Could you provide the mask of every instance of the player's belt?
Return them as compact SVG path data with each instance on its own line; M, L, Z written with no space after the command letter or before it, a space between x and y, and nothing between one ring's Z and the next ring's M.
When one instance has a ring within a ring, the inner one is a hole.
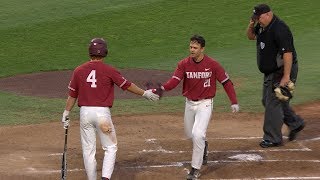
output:
M208 99L213 99L210 97L206 98L198 99L188 99L191 101L196 101L194 102L203 100Z

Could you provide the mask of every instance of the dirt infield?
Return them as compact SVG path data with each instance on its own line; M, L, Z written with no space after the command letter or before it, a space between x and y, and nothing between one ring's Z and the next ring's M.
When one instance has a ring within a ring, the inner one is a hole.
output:
M5 78L0 78L0 91L13 92L17 94L22 95L52 98L66 98L68 89L67 88L73 71L56 71L54 72L46 72L21 75ZM142 88L145 87L146 82L150 81L156 83L162 83L169 79L172 75L172 72L160 71L152 70L130 69L123 69L125 70L120 70L121 74L130 81L134 82L136 84ZM125 99L142 98L127 91L123 91L115 85L115 98L120 99ZM181 94L181 83L177 88L171 91L166 93L166 96L175 96Z
M209 163L201 169L201 179L320 179L320 137L319 133L320 127L320 102L306 104L294 107L297 113L305 118L307 125L305 130L301 132L296 141L286 142L283 147L265 149L258 147L262 134L262 125L263 115L259 113L215 113L208 128L207 136L209 143ZM113 120L116 127L118 142L118 150L115 168L112 179L119 179L123 180L134 179L185 179L189 169L192 150L190 141L185 139L183 129L183 114L172 114L128 116L114 116ZM0 126L0 179L20 180L47 179L60 179L61 159L64 141L64 131L60 122L33 125L15 126ZM68 165L68 180L86 180L82 157L79 132L79 120L73 120L69 132L67 161ZM98 142L97 160L98 166L98 176L101 176L102 150ZM26 95L44 96L45 95L34 94L33 87L24 86L32 93ZM159 76L165 79L171 75L159 72ZM54 84L55 86L68 84L69 75L66 82ZM66 96L62 93L54 95L54 97ZM283 128L284 135L288 135L288 130ZM66 74L58 77L60 82ZM171 95L179 94L178 90ZM51 83L58 80L51 79ZM28 76L37 76L36 73ZM139 84L145 81L140 79ZM29 77L25 77L25 83Z

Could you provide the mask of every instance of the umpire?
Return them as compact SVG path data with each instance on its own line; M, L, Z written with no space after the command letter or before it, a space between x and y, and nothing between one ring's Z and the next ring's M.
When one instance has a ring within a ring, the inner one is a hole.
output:
M283 144L282 134L281 130L284 122L290 129L289 137L289 141L295 140L297 135L305 126L304 120L293 111L289 104L290 99L286 101L281 100L276 97L274 90L276 86L285 87L291 80L294 84L297 79L298 68L297 55L294 47L293 36L288 26L273 13L268 5L264 4L255 5L253 12L247 31L248 40L256 40L257 56L257 64L260 71L264 74L263 91L262 103L265 108L264 123L263 128L264 134L263 139L259 145L264 148L279 146Z

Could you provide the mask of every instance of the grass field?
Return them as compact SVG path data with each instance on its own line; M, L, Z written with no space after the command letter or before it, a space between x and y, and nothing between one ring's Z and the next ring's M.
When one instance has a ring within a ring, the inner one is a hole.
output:
M0 50L0 77L4 77L27 73L73 69L80 64L88 60L87 51L87 45L89 40L94 37L103 37L108 40L110 53L106 62L118 68L133 68L156 69L173 71L178 60L188 55L188 49L189 37L195 33L203 35L207 40L206 53L220 61L235 82L241 84L236 88L242 112L259 112L263 110L260 101L262 75L258 71L256 66L254 41L248 41L245 32L253 6L260 1L231 0L225 1L214 0L208 1L184 0L142 0L138 1L122 0L113 1L53 0L47 2L39 0L27 0L23 2L16 0L2 0L0 19L1 19L0 30L1 35ZM296 96L292 103L297 104L320 99L319 90L320 90L319 75L320 64L318 60L319 52L320 21L319 17L320 13L315 7L320 7L320 1L314 0L298 1L300 0L280 1L267 1L275 13L289 25L294 35L297 52L299 57L300 71ZM65 99L44 99L18 96L0 91L0 124L17 124L36 123L50 121L58 121L64 108ZM113 109L113 115L140 113L169 112L182 112L184 105L182 97L167 98L156 104L147 103L143 100L116 100ZM215 99L216 111L229 111L229 102L222 91Z

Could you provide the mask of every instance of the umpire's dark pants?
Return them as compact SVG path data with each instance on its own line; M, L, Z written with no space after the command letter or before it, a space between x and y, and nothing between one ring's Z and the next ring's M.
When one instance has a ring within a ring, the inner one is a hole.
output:
M304 120L293 111L289 104L289 101L284 102L279 100L275 95L274 90L274 84L279 83L279 79L278 77L279 73L283 72L283 68L278 71L264 76L263 93L262 102L265 108L264 123L263 128L264 134L263 139L268 140L274 143L282 143L282 133L281 131L283 123L284 123L288 126L290 130L296 129L304 123ZM292 65L291 77L290 77L293 82L295 82L297 78L298 68L298 64L296 63Z

